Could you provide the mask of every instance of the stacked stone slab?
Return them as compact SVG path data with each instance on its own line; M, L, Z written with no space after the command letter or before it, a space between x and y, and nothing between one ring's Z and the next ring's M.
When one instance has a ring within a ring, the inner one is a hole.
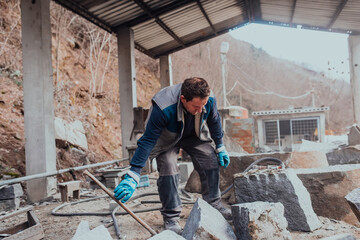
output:
M149 240L185 240L185 238L181 236L170 230L166 230L148 239Z
M214 208L209 204L203 200L199 198L194 205L184 228L182 235L185 239L189 240L210 239L214 239L229 240L236 239L235 233L230 225L221 214L221 213Z
M284 215L284 206L280 203L258 202L254 202L252 203L245 203L232 205L233 224L235 228L235 232L237 239L270 239L277 240L292 239L290 233L287 229L288 223Z
M354 213L358 220L360 221L360 188L357 188L345 196L345 197Z
M0 188L0 212L3 211L10 211L18 209L20 205L20 201L21 201L20 197L23 196L23 190L20 184L16 184L12 185L7 185Z
M236 203L242 203L259 201L270 202L279 202L283 204L285 209L285 216L288 222L289 228L296 231L312 231L320 227L321 224L317 216L313 210L311 203L310 195L300 180L292 169L285 170L271 170L259 171L254 173L238 174L234 176L235 195Z

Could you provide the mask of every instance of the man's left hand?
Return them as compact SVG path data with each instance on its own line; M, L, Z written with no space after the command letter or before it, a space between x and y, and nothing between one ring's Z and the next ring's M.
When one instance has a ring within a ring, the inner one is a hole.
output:
M216 152L219 159L219 164L225 168L229 165L230 161L230 159L229 155L226 150L225 146L223 144L219 144L216 149Z

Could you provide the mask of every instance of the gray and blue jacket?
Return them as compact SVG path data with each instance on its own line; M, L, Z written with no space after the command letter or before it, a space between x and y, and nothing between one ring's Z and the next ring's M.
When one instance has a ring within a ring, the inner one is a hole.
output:
M180 100L182 83L173 86L167 87L159 91L152 99L152 106L150 109L146 123L146 128L144 133L137 143L138 146L130 163L132 170L140 173L142 167L144 167L147 159L157 157L159 154L168 150L175 146L178 141L182 138L185 124L184 119L185 110ZM223 133L221 125L221 119L217 109L215 97L212 90L208 101L204 107L201 114L194 115L194 127L196 135L202 141L209 142L214 141L216 145L222 144Z

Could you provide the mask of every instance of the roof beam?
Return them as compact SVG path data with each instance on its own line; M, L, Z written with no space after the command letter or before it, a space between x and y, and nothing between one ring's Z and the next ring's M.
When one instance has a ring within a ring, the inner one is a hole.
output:
M339 4L335 12L327 26L327 28L331 29L333 25L340 14L345 6L347 4L348 0L342 0Z
M185 48L185 44L184 43L169 27L157 16L153 14L151 10L146 3L142 0L132 0L135 2L142 8L144 12L152 18L154 18L157 24L161 27L171 36L184 48Z
M250 3L251 0L245 0L244 8L243 10L246 14L246 15L248 22L252 22L253 20L253 16L251 8Z
M185 47L189 47L204 41L214 38L214 36L213 35L210 35L203 37L187 43ZM228 31L236 27L241 27L246 25L247 23L248 22L244 22L240 24L238 23L235 25L230 26L224 29L217 32L219 36L220 35L230 32ZM167 55L173 53L182 49L181 47L176 47L160 54L155 55L153 58L159 58L160 56Z
M73 2L75 1L61 0L53 0L57 3L62 6L86 19L103 29L111 33L114 33L113 29L112 29L104 22L92 14L87 11L88 10L84 8L80 5Z
M135 43L135 48L147 55L152 57L153 58L154 58L154 54L150 51L145 48L141 45L135 42L134 45Z
M262 18L261 16L260 5L260 1L258 0L245 0L245 3L247 11L248 18L249 22L252 22L263 19Z
M195 0L178 0L171 3L157 9L152 10L152 12L153 16L158 17L163 14L177 9L181 7L185 6L191 3L195 2ZM128 27L132 27L136 25L140 24L149 20L153 18L147 14L145 14L127 22L120 24L123 25L124 25Z
M202 5L200 1L200 0L195 1L197 2L198 6L206 19L212 29L213 33L217 36L218 35L216 30L210 19Z
M296 7L297 0L293 0L293 3L291 11L290 24L294 23L293 22L294 15Z

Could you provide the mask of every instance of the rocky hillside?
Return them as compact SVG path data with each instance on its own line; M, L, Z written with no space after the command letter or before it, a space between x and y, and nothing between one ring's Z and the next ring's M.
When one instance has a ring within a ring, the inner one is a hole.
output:
M119 102L119 93L116 38L52 2L51 7L53 71L55 115L69 121L80 120L84 126L89 147L89 151L85 153L89 162L104 161L122 157ZM287 61L274 58L247 43L235 40L227 34L172 54L174 83L178 83L189 76L201 76L209 81L218 99L219 106L222 106L221 65L219 49L222 41L230 42L227 69L227 89L229 102L235 105L240 103L250 111L287 108L291 106L307 106L311 104L311 96L293 100L263 93L267 92L275 92L279 95L298 96L314 88L317 106L323 105L331 107L327 128L337 132L344 132L346 127L352 123L350 88L348 84L340 81L327 79L322 74L311 71ZM19 0L0 1L0 94L0 174L25 175L23 98L22 93L21 25ZM149 107L151 97L160 89L158 60L152 59L137 51L135 51L138 105L144 107ZM63 168L80 165L79 160L74 157L69 149L58 149L57 168Z

